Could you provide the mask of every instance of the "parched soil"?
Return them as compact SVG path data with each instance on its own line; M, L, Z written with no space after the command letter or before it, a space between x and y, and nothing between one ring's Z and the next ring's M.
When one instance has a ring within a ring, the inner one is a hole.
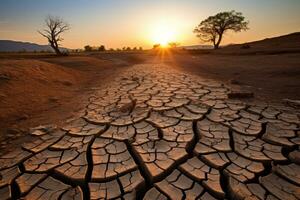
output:
M183 71L203 77L210 78L220 81L233 87L239 87L254 93L255 100L273 103L282 103L282 99L300 99L300 56L299 52L294 54L261 55L199 55L177 54L168 59L165 59L167 63L172 65Z
M283 199L296 200L300 198L300 157L299 144L300 110L284 106L271 105L264 102L258 103L249 103L241 99L230 99L231 88L215 80L211 80L176 69L171 65L154 63L134 65L114 74L115 79L103 87L96 88L92 94L84 94L89 97L84 110L63 123L60 127L40 127L30 132L29 140L7 154L0 156L0 191L2 199L46 199L50 197L54 199L141 199L145 200L160 199L213 199Z
M46 124L61 124L66 119L70 118L80 110L84 108L87 96L98 88L109 84L120 72L136 63L165 63L183 72L206 78L210 78L224 83L233 88L241 88L254 93L254 97L248 100L273 103L282 103L282 99L300 99L300 67L299 54L258 55L212 55L180 53L166 53L162 56L154 52L146 52L142 53L103 53L81 54L67 57L39 56L33 56L27 55L20 59L16 55L6 58L2 56L0 63L0 133L2 146L6 147L11 140L16 144L21 143L18 139L27 134L29 128Z
M93 92L96 88L101 87L113 80L116 74L128 66L131 61L124 60L119 65L111 61L89 56L78 56L74 57L65 57L57 58L53 57L47 58L42 57L26 59L0 59L0 142L2 147L6 148L10 141L14 143L19 143L18 138L23 138L22 136L27 135L29 128L47 124L53 124L60 125L63 121L77 113L80 109L84 108L89 93Z
M295 200L300 199L300 141L300 109L282 104L284 98L300 100L300 63L297 39L300 33L250 44L251 48L249 54L239 53L242 47L236 46L206 55L188 51L162 51L99 53L85 53L58 58L50 55L0 55L0 189L1 199L145 199L284 199ZM274 53L273 45L282 42L283 51L277 49L273 56L266 52ZM257 51L264 55L255 55Z

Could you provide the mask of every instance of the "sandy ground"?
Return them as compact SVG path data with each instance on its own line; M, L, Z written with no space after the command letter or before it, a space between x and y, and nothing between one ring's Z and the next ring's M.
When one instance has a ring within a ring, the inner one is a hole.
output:
M6 59L1 57L0 64L0 144L5 148L11 144L17 144L22 140L24 135L26 135L29 128L45 124L55 124L59 125L65 120L71 117L86 105L87 94L92 93L94 89L108 85L123 70L137 63L165 63L185 72L198 75L207 78L211 78L229 84L234 81L233 87L239 86L254 92L256 100L275 103L281 102L283 98L300 99L300 54L258 55L239 56L235 55L191 55L184 53L175 54L169 53L160 54L149 52L133 54L131 53L99 54L79 55L59 58L53 57L36 57L18 59L11 57Z

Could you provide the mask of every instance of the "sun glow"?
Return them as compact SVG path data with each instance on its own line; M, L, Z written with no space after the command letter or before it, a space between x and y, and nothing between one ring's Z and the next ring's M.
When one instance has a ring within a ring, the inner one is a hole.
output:
M168 43L174 40L174 33L170 30L165 27L166 28L162 27L159 27L158 29L154 31L153 35L153 39L154 43L159 44L164 47L168 45Z
M152 39L153 44L160 44L162 48L163 47L167 47L170 42L176 41L176 31L170 27L170 24L165 23L161 22L161 23L156 24L151 28L151 32L152 32L150 36L151 36L151 41Z

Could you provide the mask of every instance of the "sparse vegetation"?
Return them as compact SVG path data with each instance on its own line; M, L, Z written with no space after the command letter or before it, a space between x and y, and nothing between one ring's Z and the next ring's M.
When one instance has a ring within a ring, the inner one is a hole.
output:
M87 46L84 46L84 51L88 52L97 51L106 51L106 49L104 45L100 45L99 47L93 47L89 45L85 45Z

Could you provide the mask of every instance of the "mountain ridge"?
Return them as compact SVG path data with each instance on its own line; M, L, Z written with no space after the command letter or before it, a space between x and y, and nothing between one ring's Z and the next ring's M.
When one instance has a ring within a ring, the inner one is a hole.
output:
M49 51L53 52L53 50L50 45L42 45L30 42L17 41L11 40L0 40L0 52L20 52L24 51L28 52L41 51ZM63 48L59 48L63 51L67 51L69 49L61 47Z

